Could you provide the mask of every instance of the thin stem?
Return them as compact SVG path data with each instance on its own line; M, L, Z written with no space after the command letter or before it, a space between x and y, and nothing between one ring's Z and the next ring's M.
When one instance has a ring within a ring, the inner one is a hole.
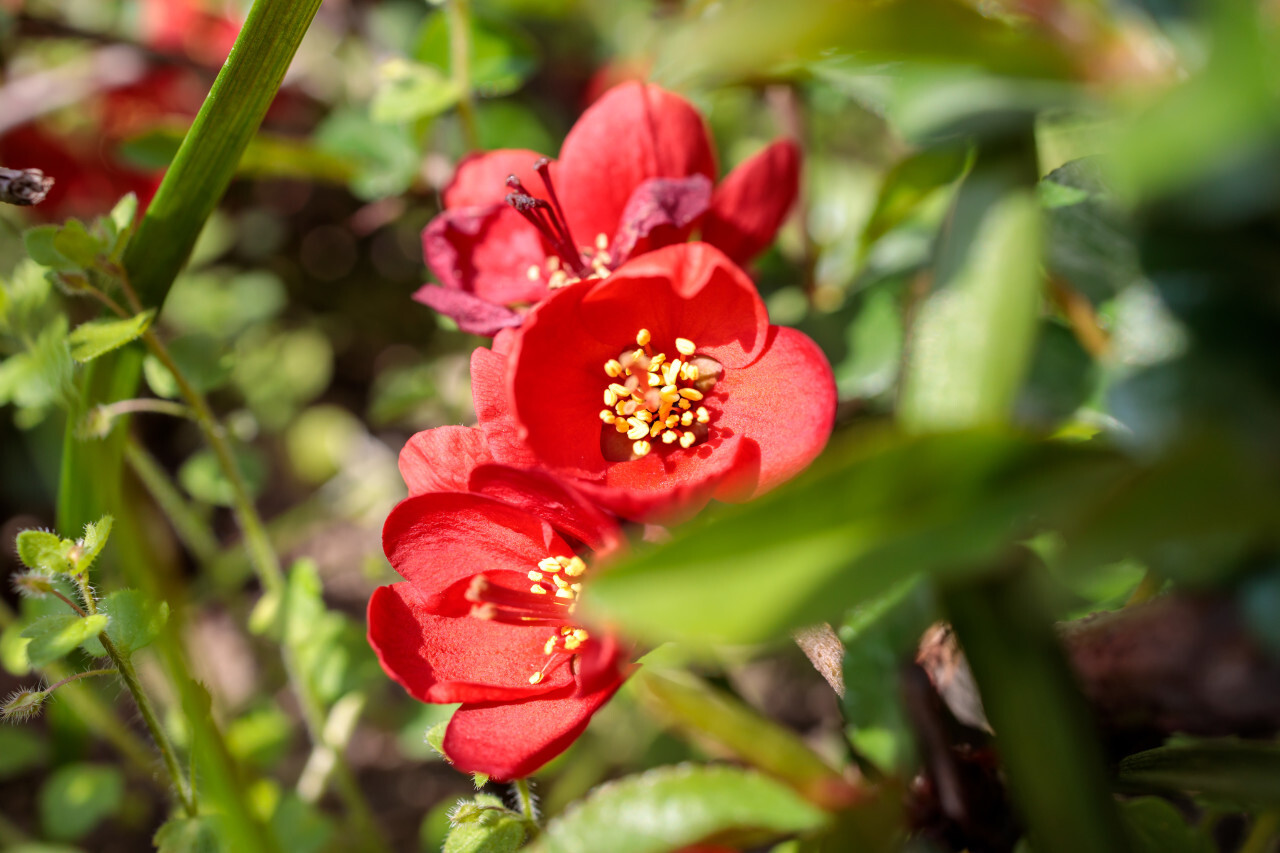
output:
M469 69L470 59L470 0L449 0L446 9L448 20L451 76L460 94L457 109L462 128L465 143L468 150L479 150L480 144L475 108L474 94L471 86Z
M192 411L183 404L172 401L148 398L136 398L99 406L96 411L98 416L112 419L123 414L141 413L145 412L168 415L181 418L192 418Z
M206 522L197 514L183 497L160 465L136 439L130 436L125 443L125 459L146 490L168 519L175 533L201 565L206 565L217 557L219 549L217 538Z
M105 675L115 674L119 671L114 668L99 668L101 669L88 670L79 672L66 677L44 688L42 692L51 693L64 685L82 678Z
M537 810L527 777L514 780L513 785L517 798L520 811L527 823L536 827L538 823Z
M199 812L177 759L176 754L156 715L155 711L138 678L129 656L120 652L104 631L99 636L99 640L119 672L121 679L131 693L156 746L160 753L177 795L188 817L195 817Z
M62 594L59 590L54 589L50 591L54 596L62 601L78 613L81 617L85 617L89 614L82 608L69 598Z

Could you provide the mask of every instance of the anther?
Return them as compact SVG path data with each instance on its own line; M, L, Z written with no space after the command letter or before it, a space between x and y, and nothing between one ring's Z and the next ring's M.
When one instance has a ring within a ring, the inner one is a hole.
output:
M541 682L544 676L542 672L536 672L528 678L529 683L535 685Z
M616 420L616 415L611 409L603 409L599 414L602 421L606 424L613 424Z
M546 594L547 590L543 587L539 585L535 584L530 587L530 592L536 594Z
M677 350L682 354L688 356L693 355L696 351L696 345L690 340L683 338L677 338L675 342Z
M608 246L608 239L607 235L603 233L599 233L596 237L595 244L597 251L605 251Z
M534 570L530 570L527 576L529 580L534 581L540 581L544 578L544 574L542 572Z
M710 421L710 416L708 410L704 407L699 407L696 411L696 419L698 423L705 424Z
M571 577L577 577L582 575L586 570L586 565L582 558L575 555L569 559L569 563L565 567L565 574Z
M681 436L679 442L682 448L686 449L693 445L696 440L696 434L690 431L686 431Z
M644 457L651 451L651 444L646 440L637 440L633 445L633 451L637 457ZM631 437L629 433L627 437Z
M695 401L699 401L703 399L703 394L698 390L691 388L684 388L679 391L680 396L689 400Z
M540 277L541 273L537 265L531 265L527 271L527 276L530 281L537 281Z
M615 359L611 359L606 362L604 369L607 375L611 378L615 378L621 375L623 371L623 367L619 361Z
M637 344L642 347L647 346L651 339L651 335L648 329L641 328L637 333L636 338Z
M668 429L669 430L662 434L662 440L664 444L673 444L679 437L676 431Z

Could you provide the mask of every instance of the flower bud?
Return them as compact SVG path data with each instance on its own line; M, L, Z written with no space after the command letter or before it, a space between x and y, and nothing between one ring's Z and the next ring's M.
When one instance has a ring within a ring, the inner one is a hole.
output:
M28 572L14 576L13 585L16 592L23 597L32 598L43 598L49 595L54 591L54 587L49 576L36 572Z
M48 695L48 691L39 691L28 688L24 688L16 691L8 696L0 707L0 720L17 723L26 721L38 715Z

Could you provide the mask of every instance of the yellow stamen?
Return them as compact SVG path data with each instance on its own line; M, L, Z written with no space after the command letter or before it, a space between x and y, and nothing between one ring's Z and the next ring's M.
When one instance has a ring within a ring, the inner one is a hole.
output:
M541 274L538 265L531 265L527 271L527 276L530 281L535 281L539 279Z
M527 575L529 580L534 581L539 581L543 579L544 575L542 572L534 570L530 570Z
M694 414L689 411L685 411L680 418L680 425L687 427L692 425L694 418Z
M705 424L710 421L710 415L708 411L705 407L698 407L696 411L696 419L698 423Z
M649 432L649 428L647 424L634 419L630 423L633 423L632 427L627 433L628 439L636 440L641 439L647 436Z
M696 435L690 431L686 431L681 436L679 441L682 448L688 449L696 440Z
M675 342L677 350L682 354L686 356L693 355L696 351L696 345L691 341L685 338L677 338Z
M641 347L648 345L651 339L651 335L649 330L641 328L636 335L636 343Z
M554 272L560 270L560 266L561 262L559 256L553 255L548 257L546 263L548 270Z
M633 445L633 451L637 457L644 457L650 452L651 448L650 442L646 440L638 440Z
M586 565L582 558L575 555L569 559L569 563L565 567L565 573L571 577L577 577L582 575L586 570Z
M624 385L617 383L612 383L608 386L608 390L612 391L620 399L624 399L630 397L632 391Z
M606 406L612 407L616 405L618 401L618 395L611 386L605 389L603 396L603 400Z
M697 381L699 377L699 369L697 365L687 364L682 367L682 377L688 381Z
M653 413L646 409L641 409L636 413L635 419L647 424L652 421Z
M548 638L544 646L544 654L549 655L553 653L556 643L556 637L554 636Z
M555 594L557 598L570 598L570 599L574 597L574 593L570 590L566 588L562 588L557 590Z
M529 683L535 685L539 683L543 680L543 672L536 672L528 678Z
M617 359L611 359L606 362L604 368L607 375L611 378L615 378L621 375L623 371L623 367Z
M629 431L629 426L626 420L622 417L617 417L614 422L615 429L619 433L625 433Z
M614 412L609 409L603 409L599 414L602 421L606 424L613 424L616 420L616 416Z
M558 564L562 568L566 568L574 562L572 557L562 555L555 558Z
M683 410L689 410L693 404L690 400L681 398L677 403L678 407Z
M569 582L562 577L558 575L551 577L556 586L561 589L567 589L569 586Z
M663 372L663 376L666 385L673 386L680 375L683 365L679 359L675 359L667 365Z
M596 237L595 243L597 251L605 251L608 246L608 239L607 235L603 233L599 233Z
M684 388L679 391L680 396L689 400L695 401L699 401L703 399L703 394L698 390L691 388Z
M662 434L662 440L664 444L672 444L677 440L679 436L677 432L670 429Z
M655 437L665 429L665 424L661 421L655 421L650 428L649 437L651 438Z
M559 572L562 567L558 560L553 557L549 557L542 560L538 563L539 568L547 572L554 573Z
M548 590L536 584L530 587L530 592L534 594L546 594Z

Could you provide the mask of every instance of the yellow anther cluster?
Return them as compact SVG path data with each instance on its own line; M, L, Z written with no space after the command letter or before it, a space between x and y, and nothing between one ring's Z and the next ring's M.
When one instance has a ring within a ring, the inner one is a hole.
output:
M696 406L704 397L703 393L691 385L699 380L699 367L687 360L697 352L696 344L686 338L676 338L675 343L679 356L668 361L666 353L653 353L651 331L641 328L636 336L637 349L626 351L604 363L604 372L611 381L603 393L604 408L599 411L599 418L633 441L632 453L640 458L652 451L656 439L668 445L678 442L682 448L689 448L705 435L705 427L710 421L710 414L705 406ZM704 427L700 431L694 428L695 423Z
M572 270L566 268L558 255L549 255L541 266L534 264L527 269L527 276L530 281L538 281L542 279L545 272L548 289L555 290L583 279ZM592 272L586 277L606 278L610 274L613 261L612 254L608 251L609 241L607 235L601 232L596 238L594 247L579 247L582 258Z
M570 580L581 576L587 568L583 558L576 556L548 557L538 562L538 568L527 573L529 580L533 581L530 592L543 595L554 593L557 598L566 599L569 603L568 612L573 613L574 602L581 591L581 582ZM550 656L560 653L573 655L590 636L586 629L564 625L548 638L544 645L544 653ZM527 681L535 686L544 679L547 671L558 659L553 657L541 670L532 674Z

